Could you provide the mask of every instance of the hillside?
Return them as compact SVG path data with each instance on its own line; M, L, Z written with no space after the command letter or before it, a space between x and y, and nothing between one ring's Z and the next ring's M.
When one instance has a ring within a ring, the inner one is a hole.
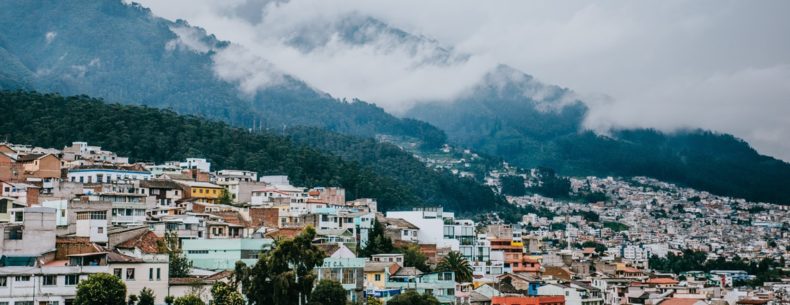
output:
M90 1L80 0L67 2L57 1L29 2L8 1L0 2L0 63L4 67L0 72L0 89L24 89L72 95L85 94L127 104L139 104L171 109L179 113L199 115L223 120L237 126L250 127L254 125L278 130L285 126L302 125L320 127L339 132L357 135L393 134L418 138L430 145L441 145L447 140L443 132L423 122L396 118L375 105L360 101L344 101L336 99L279 70L264 59L258 57L256 66L221 68L214 63L230 56L256 56L226 42L221 41L182 21L172 22L155 16L147 9L135 4L127 5L115 0ZM258 72L257 83L242 82L239 77Z
M701 130L687 130L669 134L647 129L614 130L608 135L599 135L582 128L588 108L567 89L542 84L530 76L501 65L487 75L470 93L450 103L426 103L412 109L408 115L415 118L425 120L445 130L451 141L464 144L486 153L499 156L521 167L548 166L565 175L630 176L648 176L721 195L739 197L754 201L790 204L790 197L783 191L790 182L790 164L758 153L744 141L730 135Z
M287 174L295 185L314 186L338 185L346 188L350 199L364 197L377 198L381 209L388 209L443 205L446 209L464 213L470 213L503 209L506 203L490 190L469 180L464 180L432 171L404 152L391 145L360 140L316 129L297 131L290 135L302 143L317 143L320 138L339 146L331 148L323 143L316 148L298 144L284 137L267 132L252 132L232 127L224 123L147 107L105 103L85 96L62 97L54 94L0 91L0 135L12 142L25 143L46 147L62 147L73 141L87 141L139 161L161 162L189 157L206 157L217 168L251 169L262 174ZM360 156L371 156L366 159L348 155L337 156L317 150L324 149L339 152L359 151ZM377 157L390 161L376 162Z

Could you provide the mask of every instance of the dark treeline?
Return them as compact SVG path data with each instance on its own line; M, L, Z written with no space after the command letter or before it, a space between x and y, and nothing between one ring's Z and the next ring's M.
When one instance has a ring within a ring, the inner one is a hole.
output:
M381 209L421 206L444 205L450 209L483 211L495 208L503 202L489 190L470 180L460 179L430 170L409 155L395 148L315 129L306 129L302 140L316 144L320 141L304 140L309 136L327 139L327 143L313 147L294 143L290 139L267 132L252 133L231 127L224 123L191 116L179 115L171 111L138 106L111 104L84 96L66 97L52 94L0 91L0 135L12 142L59 148L76 141L86 141L140 161L160 162L195 157L203 157L211 160L213 168L229 168L253 170L263 174L287 174L294 185L307 186L341 186L346 188L349 199L368 197L377 199ZM342 154L338 156L320 151L324 149L336 152L359 150L356 157ZM350 146L344 150L325 147L334 140ZM388 162L373 162L384 158Z

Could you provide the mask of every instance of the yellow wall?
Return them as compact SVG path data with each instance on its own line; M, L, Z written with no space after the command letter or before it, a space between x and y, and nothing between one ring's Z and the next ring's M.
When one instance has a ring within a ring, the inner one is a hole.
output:
M384 289L385 285L386 278L386 274L383 272L366 272L365 275L368 283L372 283L377 289ZM380 280L378 281L375 280L375 274L379 274L380 276Z
M217 188L195 187L191 187L191 197L196 198L205 199L204 202L209 202L213 203L222 195L223 189L221 188Z

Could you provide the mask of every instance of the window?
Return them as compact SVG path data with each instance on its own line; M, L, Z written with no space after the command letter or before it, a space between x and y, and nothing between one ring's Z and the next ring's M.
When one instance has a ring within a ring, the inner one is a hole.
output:
M354 284L355 282L355 274L354 269L347 268L342 270L342 279L341 283L344 284Z
M31 277L29 276L15 276L15 282L25 282L30 281Z
M104 227L98 227L97 229L97 233L99 234L103 234L104 232Z
M260 251L261 250L252 250L242 249L241 252L241 259L258 259Z
M65 283L68 287L69 286L77 285L79 281L79 275L73 274L69 274L71 275L66 275L65 279Z
M8 207L8 200L2 199L4 200L0 200L0 213L7 213Z
M7 277L3 276L4 277L0 277L0 287L6 287L7 285Z
M187 253L192 254L207 254L210 252L207 250L188 250Z
M42 285L45 286L51 286L56 285L56 278L58 278L54 275L44 275L42 278Z
M34 305L34 302L32 301L16 301L15 300L14 305Z
M375 281L381 281L381 276L380 274L376 274L374 275Z
M156 268L156 280L161 280L161 270L160 268Z
M120 279L122 276L122 269L120 268L114 268L113 270L113 274Z
M17 211L14 213L15 217L15 221L17 222L21 222L25 219L23 217L24 213L21 211Z
M153 281L154 270L153 268L149 268L149 281Z
M135 278L135 269L133 268L127 268L126 271L126 280L134 280Z

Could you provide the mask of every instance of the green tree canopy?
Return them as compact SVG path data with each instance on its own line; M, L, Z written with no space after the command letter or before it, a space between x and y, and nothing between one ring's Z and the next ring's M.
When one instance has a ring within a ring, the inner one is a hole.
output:
M213 301L212 304L215 305L244 305L245 303L243 296L237 291L235 287L224 282L217 282L211 287L211 292Z
M396 296L391 299L387 302L387 305L439 305L439 302L434 296L425 294L420 294L412 290L409 290L402 294Z
M428 257L423 253L418 245L411 244L399 249L404 256L404 266L409 267L414 267L424 272L430 272L430 267L428 264Z
M442 258L439 262L436 269L438 271L444 271L453 272L455 275L455 281L460 283L467 282L472 282L473 270L469 262L460 252L456 251L451 251L448 255Z
M385 229L383 225L377 220L379 219L374 219L373 227L368 233L368 239L367 244L359 249L359 257L369 257L376 254L387 253L392 253L394 249L391 239L385 235Z
M179 238L176 232L170 233L166 232L164 238L164 246L169 256L169 276L172 278L177 278L188 277L192 268L192 263L182 252Z
M302 297L302 303L306 303L312 290L315 279L313 268L322 264L325 254L312 243L316 233L312 227L308 226L299 235L292 239L279 240L274 249L260 256L255 265L250 268L237 266L237 272L244 268L243 273L249 276L242 279L242 287L250 305L291 305L298 302L299 298Z
M340 283L330 280L321 280L315 288L310 296L308 305L346 305L347 299L347 295L346 291Z
M155 303L155 295L152 290L146 287L144 287L141 291L137 305L154 305Z
M78 283L76 297L74 303L76 305L125 305L126 293L126 285L117 277L113 275L105 273L92 274L85 280Z
M187 294L189 295L182 296L175 299L174 304L175 305L206 305L197 295L193 294Z

